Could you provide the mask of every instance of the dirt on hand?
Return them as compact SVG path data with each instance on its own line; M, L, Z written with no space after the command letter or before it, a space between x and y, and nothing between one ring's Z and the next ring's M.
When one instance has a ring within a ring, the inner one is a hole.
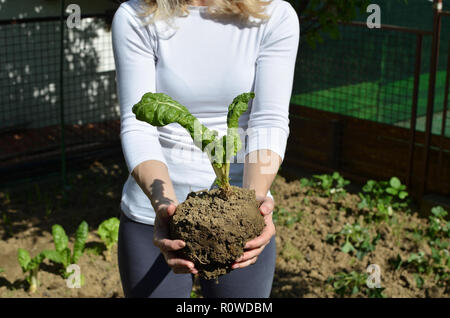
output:
M191 192L183 203L178 205L170 224L170 234L172 239L180 239L186 242L186 246L178 252L180 257L193 262L201 277L208 279L212 279L231 271L231 266L243 253L246 242L260 235L265 225L264 219L259 210L259 204L256 199L254 190L245 189L232 186L233 193L227 197L220 188L207 191Z

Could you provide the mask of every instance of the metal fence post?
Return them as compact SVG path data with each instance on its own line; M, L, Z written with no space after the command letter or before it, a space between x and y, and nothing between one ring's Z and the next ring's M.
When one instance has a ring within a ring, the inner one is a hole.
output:
M59 76L60 94L60 117L61 139L61 175L62 189L62 193L64 200L66 197L66 188L67 184L66 167L66 156L65 133L65 127L64 104L64 42L64 35L65 29L64 25L65 19L64 20L65 12L65 1L61 0L60 26L60 72Z
M430 72L428 92L428 99L426 117L424 152L424 164L422 174L422 181L419 193L419 197L421 200L426 190L427 177L429 168L428 166L429 158L429 152L432 134L432 125L433 111L435 99L435 90L438 61L439 49L440 44L441 22L442 0L434 0L433 5L434 16L433 17L433 26L432 49L430 67Z
M414 77L414 81L413 100L411 113L410 130L410 139L409 156L409 160L406 185L410 188L412 185L412 178L414 159L415 142L417 113L418 101L419 89L421 66L422 57L423 41L423 34L417 34L416 53L416 57Z

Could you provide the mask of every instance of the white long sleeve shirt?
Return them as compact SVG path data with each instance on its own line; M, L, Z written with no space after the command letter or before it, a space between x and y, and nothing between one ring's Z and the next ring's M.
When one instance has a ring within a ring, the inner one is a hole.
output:
M140 16L140 0L132 0L122 4L115 14L112 27L112 37L116 68L118 93L121 115L121 128L120 135L124 157L130 173L139 164L148 160L158 160L166 164L179 202L183 202L190 191L209 189L214 182L215 175L206 154L196 147L187 131L176 123L157 128L137 120L131 109L147 92L161 92L170 96L186 107L203 124L210 129L218 131L220 136L226 133L226 122L228 106L238 94L254 91L256 97L249 102L249 110L240 117L239 125L245 133L244 147L237 156L236 163L231 164L230 175L232 185L242 186L243 158L250 152L262 149L272 150L283 158L289 131L288 113L300 33L298 16L290 4L282 0L273 0L265 12L271 17L267 22L250 25L218 21L208 18L206 7L189 6L189 15L175 18L173 28L163 22L144 25ZM121 210L131 219L146 224L154 224L155 214L149 200L130 174L122 190Z

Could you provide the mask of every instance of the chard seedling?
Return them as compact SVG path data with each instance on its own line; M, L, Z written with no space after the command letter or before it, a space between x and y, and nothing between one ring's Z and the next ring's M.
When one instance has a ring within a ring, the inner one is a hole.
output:
M119 226L120 222L118 218L114 217L111 218L102 222L99 227L97 233L99 235L106 247L106 259L110 261L112 247L116 244L118 240L118 236Z
M53 225L52 232L55 250L45 250L42 252L44 256L53 262L62 265L63 269L62 273L61 273L64 278L66 278L71 274L67 272L67 268L72 264L76 264L82 255L84 251L84 247L88 236L88 225L84 220L79 226L76 232L75 236L75 240L72 253L68 245L68 238L63 227L57 224Z
M34 293L37 289L39 283L38 280L38 273L40 265L44 259L44 255L41 253L31 259L29 252L25 249L19 248L18 251L18 261L23 273L27 274L26 280L29 285L29 292Z
M153 126L161 127L173 123L178 123L188 131L193 140L195 145L207 154L216 175L216 183L226 194L230 194L231 188L229 181L229 172L231 159L235 156L242 146L241 138L237 130L239 118L248 108L248 102L255 96L253 92L241 94L234 98L228 109L227 122L227 134L220 138L218 136L218 132L214 130L209 130L206 126L202 125L198 119L191 114L187 108L163 93L148 93L144 94L140 102L134 105L132 109L137 119L148 123Z

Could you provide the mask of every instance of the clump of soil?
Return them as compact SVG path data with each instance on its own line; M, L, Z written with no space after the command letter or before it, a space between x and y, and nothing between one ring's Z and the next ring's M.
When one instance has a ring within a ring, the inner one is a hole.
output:
M231 271L231 265L244 253L244 246L246 242L260 235L265 225L264 219L259 211L259 204L256 199L254 190L245 189L232 186L232 193L228 196L220 189L215 189L208 191L191 192L183 203L178 205L170 224L171 239L180 239L186 242L186 246L179 252L179 256L193 262L201 277L208 279L215 278Z

